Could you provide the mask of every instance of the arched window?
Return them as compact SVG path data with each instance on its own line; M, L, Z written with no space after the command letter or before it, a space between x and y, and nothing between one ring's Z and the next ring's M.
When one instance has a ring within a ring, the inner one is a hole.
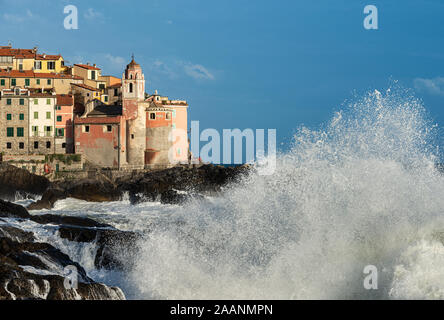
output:
M129 85L129 92L132 93L133 91L133 85L131 82Z

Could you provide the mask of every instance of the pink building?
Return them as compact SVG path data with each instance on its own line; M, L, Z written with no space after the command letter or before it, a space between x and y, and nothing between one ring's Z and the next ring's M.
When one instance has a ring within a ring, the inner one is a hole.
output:
M175 166L178 162L187 163L189 159L187 125L187 112L188 104L183 100L170 100L155 93L145 98L145 77L139 64L133 59L127 66L122 76L121 99L116 100L122 104L107 105L97 100L90 101L85 107L84 114L74 119L74 130L75 152L83 154L88 162L104 167L135 169Z

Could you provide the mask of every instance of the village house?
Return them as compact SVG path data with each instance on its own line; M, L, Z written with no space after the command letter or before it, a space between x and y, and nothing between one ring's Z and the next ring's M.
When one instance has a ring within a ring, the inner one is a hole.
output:
M74 106L74 99L72 95L64 95L57 95L55 115L55 125L56 131L55 130L56 154L70 153L74 153L73 128Z

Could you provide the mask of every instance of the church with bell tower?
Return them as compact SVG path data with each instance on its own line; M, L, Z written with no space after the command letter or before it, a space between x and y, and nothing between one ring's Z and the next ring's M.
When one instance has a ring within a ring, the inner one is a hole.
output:
M102 103L96 99L90 99L85 107L85 113L74 120L74 126L75 152L83 154L86 160L94 166L116 169L146 169L170 167L182 163L188 163L190 155L189 150L187 116L188 103L184 100L171 100L166 96L160 95L155 89L153 94L146 94L146 83L142 68L135 60L133 56L122 75L120 88L121 96L117 104L111 105ZM116 90L115 84L112 90Z

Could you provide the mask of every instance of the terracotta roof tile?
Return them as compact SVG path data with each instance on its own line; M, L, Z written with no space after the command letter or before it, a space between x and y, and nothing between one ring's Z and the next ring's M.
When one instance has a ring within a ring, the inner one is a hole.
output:
M74 66L77 66L85 69L94 70L100 70L102 69L93 66L82 64L74 64Z

